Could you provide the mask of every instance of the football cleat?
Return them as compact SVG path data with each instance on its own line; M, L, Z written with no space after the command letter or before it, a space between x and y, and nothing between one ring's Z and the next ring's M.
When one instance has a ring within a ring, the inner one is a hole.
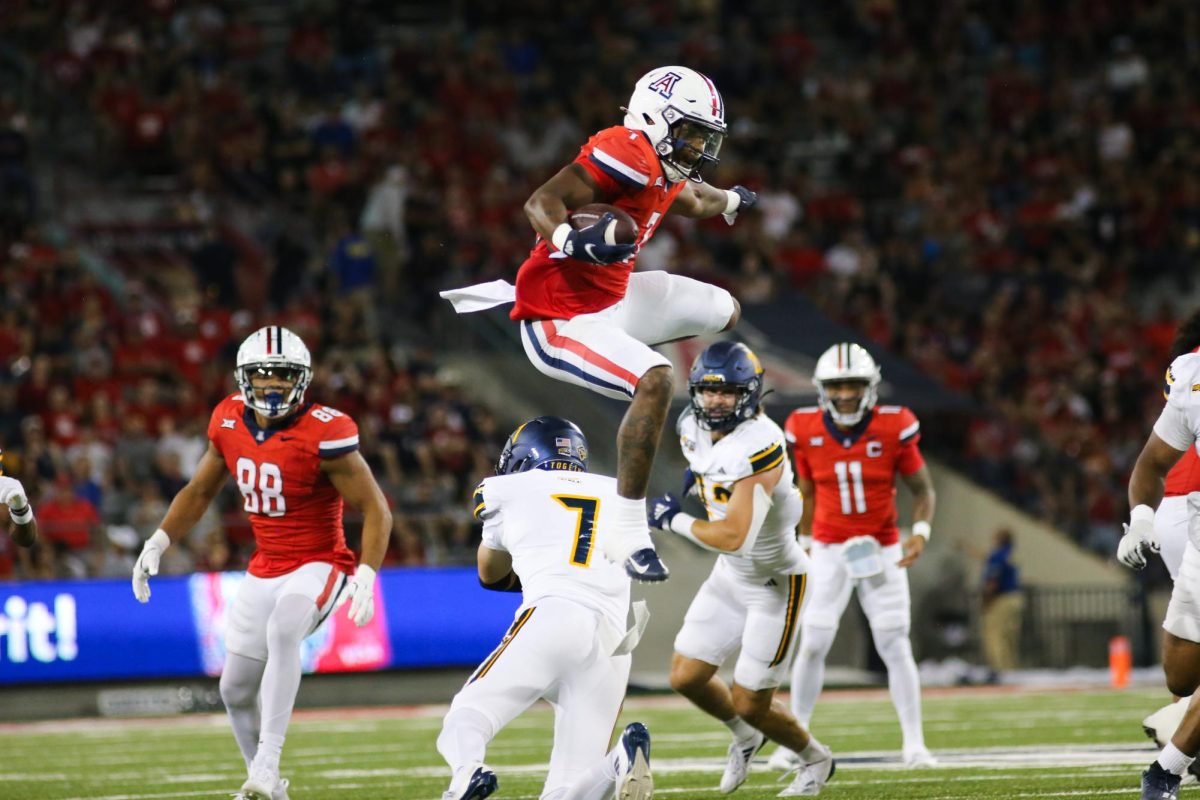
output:
M650 800L653 796L653 779L649 765L650 747L650 734L641 722L634 722L627 726L621 736L616 750L617 756L617 765L616 800Z
M288 789L289 783L288 779L280 778L278 783L272 795L272 800L290 800L288 793Z
M782 797L805 796L817 796L828 781L836 773L836 761L829 749L825 747L825 757L804 765L790 784L781 791L777 796Z
M644 548L631 553L624 563L625 570L631 579L639 582L650 583L666 581L669 576L669 571L653 548Z
M719 784L719 791L724 794L729 794L733 792L747 780L751 762L754 756L766 743L766 738L764 734L756 731L755 736L747 742L740 742L735 739L728 748L727 763Z
M776 749L767 762L769 768L773 770L788 772L801 768L803 763L798 754L789 748L785 747L781 745Z
M903 753L903 762L906 768L910 769L929 768L936 767L938 763L937 759L932 755L928 749L922 746L918 748L905 749Z
M1141 800L1178 800L1181 778L1165 770L1155 761L1142 773L1141 794Z
M447 791L443 793L442 800L481 800L488 797L498 789L498 780L494 772L484 764L478 762L458 772L452 781Z
M241 788L240 793L244 800L272 800L281 782L277 770L266 766L256 766L252 764L248 777Z
M1153 740L1160 749L1166 745L1171 739L1181 723L1189 705L1190 698L1184 698L1178 701L1167 704L1146 717L1142 723L1143 729L1147 736Z

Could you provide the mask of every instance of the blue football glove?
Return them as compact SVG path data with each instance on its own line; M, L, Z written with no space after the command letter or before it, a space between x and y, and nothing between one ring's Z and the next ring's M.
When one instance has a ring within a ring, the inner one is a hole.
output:
M752 208L756 205L758 197L756 193L741 185L737 185L728 191L738 196L738 204L731 210L723 213L723 217L728 225L733 225L736 218L739 212Z
M627 259L636 251L636 244L606 244L605 239L605 232L610 223L615 219L614 215L610 212L604 214L596 223L578 230L571 230L563 243L562 252L570 258L598 265L606 265Z
M681 512L681 505L679 499L672 493L668 493L652 500L649 505L648 524L652 527L665 531L670 530L670 523L676 515Z
M689 467L684 469L681 495L685 497L691 494L696 485L696 476L692 469Z

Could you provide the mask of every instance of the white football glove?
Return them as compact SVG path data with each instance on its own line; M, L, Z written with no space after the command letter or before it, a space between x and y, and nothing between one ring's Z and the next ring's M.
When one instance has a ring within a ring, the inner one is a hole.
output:
M1153 511L1144 506L1138 506L1131 515L1131 523L1123 526L1124 534L1119 542L1117 556L1118 560L1127 567L1140 570L1146 566L1146 551L1159 552L1160 546L1153 526Z
M169 536L160 528L145 542L142 550L133 567L132 580L132 586L135 597L140 603L147 603L150 597L149 577L158 574L162 552L171 544Z
M26 493L21 482L14 478L0 475L0 504L8 506L10 513L17 522L22 523L28 522L32 518Z
M340 595L333 610L338 611L347 600L351 600L348 616L357 626L361 627L370 622L374 614L374 607L373 588L376 576L376 570L365 564L359 564L354 576Z

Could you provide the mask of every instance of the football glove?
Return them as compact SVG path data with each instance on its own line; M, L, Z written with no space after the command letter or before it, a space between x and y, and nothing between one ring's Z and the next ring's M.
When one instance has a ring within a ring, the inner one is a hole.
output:
M648 522L649 526L666 531L671 530L670 525L675 516L681 512L681 504L678 498L672 493L667 493L649 502L649 507Z
M1158 544L1151 521L1148 526L1144 524L1134 523L1131 527L1128 523L1123 525L1124 534L1118 544L1117 558L1121 563L1130 568L1140 570L1146 566L1146 552L1159 552ZM1149 531L1147 536L1147 526Z
M360 627L370 622L374 614L373 588L377 572L371 567L365 564L359 564L356 573L341 594L335 604L334 611L338 610L347 600L351 601L347 617Z
M562 252L570 258L598 265L606 265L627 259L636 252L636 244L607 244L605 240L605 232L608 226L616 218L609 212L601 216L599 220L591 225L578 230L570 230L560 248Z
M20 524L28 523L32 519L32 515L26 493L20 481L14 478L4 476L0 476L0 504L8 506L11 517Z
M733 225L739 212L752 208L756 205L758 197L756 193L740 185L736 185L731 189L726 191L729 196L729 200L725 210L722 215L728 225Z
M685 497L690 495L694 490L698 491L696 484L696 476L692 469L689 467L684 469L683 473L683 477L681 495Z
M162 554L171 542L169 537L163 530L159 529L145 542L142 550L133 568L132 581L133 592L137 600L142 603L148 602L151 594L149 586L149 577L158 574Z

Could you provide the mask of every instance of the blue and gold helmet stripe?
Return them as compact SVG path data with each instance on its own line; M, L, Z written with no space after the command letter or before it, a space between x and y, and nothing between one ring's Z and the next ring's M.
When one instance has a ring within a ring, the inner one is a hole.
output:
M775 467L781 463L784 457L785 452L783 442L778 442L752 455L750 459L752 474L757 474Z
M467 682L469 684L484 676L489 671L500 656L531 617L536 607L529 607L518 616L514 621L498 647L472 675Z
M807 575L790 575L789 580L789 589L784 630L774 657L769 666L774 667L781 663L786 659L796 632L798 619L799 619L806 587Z

